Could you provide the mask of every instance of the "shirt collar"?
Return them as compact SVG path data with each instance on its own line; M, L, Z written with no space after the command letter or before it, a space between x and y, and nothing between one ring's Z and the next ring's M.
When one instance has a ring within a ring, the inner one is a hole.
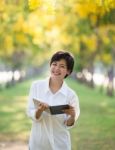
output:
M47 77L45 81L45 92L46 92L50 91L49 86L49 79L51 78Z
M63 95L67 96L67 86L65 82L63 82L62 86L59 90L58 93L62 93ZM51 91L49 87L49 83L50 77L48 77L47 79L46 77L45 87L45 91L46 93L50 91Z
M62 86L59 90L58 92L62 93L63 95L67 96L67 86L65 82L63 82Z

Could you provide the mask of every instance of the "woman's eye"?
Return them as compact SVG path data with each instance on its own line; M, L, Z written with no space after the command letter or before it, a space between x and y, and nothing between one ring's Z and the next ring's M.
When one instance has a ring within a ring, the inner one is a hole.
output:
M65 68L65 66L61 66L61 68Z
M58 64L54 63L51 65L55 66Z

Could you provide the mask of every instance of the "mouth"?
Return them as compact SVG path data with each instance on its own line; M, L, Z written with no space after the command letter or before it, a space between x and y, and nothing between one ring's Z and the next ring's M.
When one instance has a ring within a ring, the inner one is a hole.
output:
M58 76L62 74L57 72L53 72L52 71L53 75Z

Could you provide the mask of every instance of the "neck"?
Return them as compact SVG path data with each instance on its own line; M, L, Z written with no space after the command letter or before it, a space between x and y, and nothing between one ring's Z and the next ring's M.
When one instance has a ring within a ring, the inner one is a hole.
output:
M63 80L57 80L50 78L49 86L52 92L55 93L60 89L63 83Z

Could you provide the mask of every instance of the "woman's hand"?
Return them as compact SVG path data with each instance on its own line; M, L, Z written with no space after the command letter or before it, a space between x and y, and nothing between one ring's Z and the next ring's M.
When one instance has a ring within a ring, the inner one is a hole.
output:
M40 102L38 107L38 111L39 110L43 112L45 110L49 107L48 104L41 102Z
M65 121L65 124L68 126L72 126L74 124L75 120L75 114L76 116L75 108L73 106L69 106L69 109L67 109L63 110L65 114L66 112L67 115L71 115L70 116L68 119L68 120Z
M40 101L38 108L36 112L36 119L40 119L39 118L44 110L45 110L49 107L48 104L41 102Z
M65 114L66 113L68 115L72 116L70 117L75 117L75 108L73 106L69 105L69 109L65 109L63 110Z

